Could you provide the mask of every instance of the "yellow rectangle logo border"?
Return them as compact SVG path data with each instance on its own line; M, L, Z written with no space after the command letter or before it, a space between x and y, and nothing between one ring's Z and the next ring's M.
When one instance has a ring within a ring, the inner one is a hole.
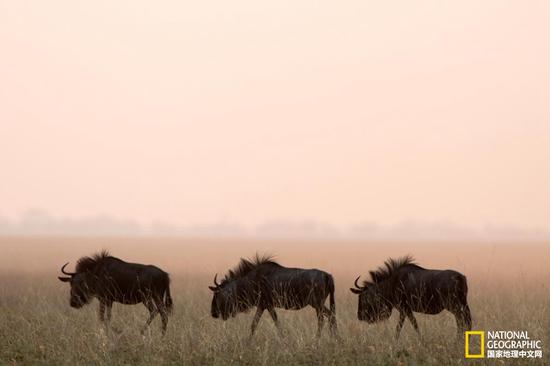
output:
M484 358L485 356L485 332L483 331L466 331L465 334L465 358ZM469 337L472 335L479 335L480 337L480 353L478 354L470 354L469 351Z

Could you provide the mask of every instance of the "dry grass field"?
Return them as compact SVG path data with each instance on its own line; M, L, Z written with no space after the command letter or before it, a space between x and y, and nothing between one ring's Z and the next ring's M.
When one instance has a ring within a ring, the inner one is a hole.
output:
M465 274L469 281L469 298L475 329L492 330L527 330L532 338L541 339L547 356L550 351L550 291L548 284L550 251L547 243L411 243L347 241L283 241L179 239L156 238L136 239L108 238L0 238L0 364L103 365L151 365L164 364L209 365L243 364L248 365L345 365L349 364L394 365L511 364L510 360L464 360L463 343L456 339L454 318L447 312L434 316L416 315L423 335L420 340L407 322L397 343L393 338L397 318L395 312L389 321L373 325L359 322L356 317L357 299L348 289L356 276L378 266L389 256L413 254L421 265L430 268L453 268ZM336 283L337 318L341 340L330 339L327 328L321 339L315 340L316 321L313 309L297 311L278 311L287 338L281 340L267 313L262 319L255 338L248 342L249 327L253 313L242 314L225 322L210 317L211 292L207 288L216 272L223 274L241 258L253 255L257 251L275 254L280 263L287 266L316 267L332 273ZM56 280L60 266L69 260L71 269L78 258L104 248L111 250L112 254L130 261L156 264L171 274L174 309L165 338L160 334L160 319L156 319L143 337L139 332L148 315L143 305L131 306L116 304L113 309L112 329L106 332L97 319L97 301L79 310L69 308L69 286ZM532 365L545 364L545 359L531 360L525 359L514 363Z

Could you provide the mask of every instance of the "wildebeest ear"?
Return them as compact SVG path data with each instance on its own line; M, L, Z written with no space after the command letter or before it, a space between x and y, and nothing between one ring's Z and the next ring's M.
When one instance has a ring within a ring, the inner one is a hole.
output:
M219 287L209 286L208 287L211 291L216 292L220 289L217 288Z
M58 277L59 280L63 282L68 282L72 279L69 277Z
M361 290L354 288L350 288L350 291L355 294L360 294L361 292Z

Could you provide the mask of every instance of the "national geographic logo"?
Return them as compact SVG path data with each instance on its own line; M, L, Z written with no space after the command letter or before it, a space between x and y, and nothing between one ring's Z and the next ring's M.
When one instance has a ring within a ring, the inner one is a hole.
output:
M465 334L465 358L484 358L485 356L485 332L483 331L466 331ZM478 337L480 338L478 342L480 350L480 352L474 354L470 353L470 338L473 337Z
M465 358L471 358L475 359L480 358L543 358L542 344L541 340L531 339L527 331L510 331L501 330L497 331L465 331ZM472 351L473 347L478 351Z

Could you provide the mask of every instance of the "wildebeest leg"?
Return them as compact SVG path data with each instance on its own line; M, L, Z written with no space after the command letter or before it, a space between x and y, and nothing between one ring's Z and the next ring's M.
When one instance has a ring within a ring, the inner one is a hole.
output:
M317 338L320 338L324 324L324 312L322 308L315 308L316 311L318 323Z
M457 335L458 337L462 337L464 335L464 331L469 330L471 330L471 317L470 310L468 306L469 305L466 305L460 309L451 311L455 316L457 327Z
M163 336L166 332L168 320L168 314L162 298L156 298L155 300L155 304L157 309L160 314L162 322L162 330Z
M324 314L328 317L329 320L330 330L332 334L333 335L337 335L337 327L336 318L334 312L329 309L325 306L323 306L323 310Z
M145 331L149 326L159 311L157 307L152 301L149 300L145 302L145 306L146 306L150 313L150 315L148 319L142 329L141 333L143 334Z
M99 304L99 309L98 313L100 322L102 322L105 327L106 331L109 332L110 328L111 312L112 306L112 302L106 301L100 301Z
M406 317L405 313L402 311L400 311L399 314L399 319L396 328L396 332L395 339L398 340Z
M281 337L283 336L282 329L278 320L278 318L277 314L273 308L269 308L268 311Z
M420 336L420 333L418 325L416 319L413 314L412 311L409 311L407 314L407 316L409 320L413 326L418 335Z
M461 314L457 312L452 314L456 317L455 318L457 329L457 338L459 338L462 336L464 329L464 321Z
M108 304L107 302L105 306L106 312L106 321L110 323L112 311L112 304L110 301Z
M103 323L106 328L109 328L109 323L111 319L111 316L112 302L104 301L100 301L99 304L99 320Z
M99 304L99 310L98 314L100 322L104 323L105 325L105 311L106 305L104 302L100 301Z
M261 317L264 311L264 308L258 306L254 317L251 326L251 330L250 339L253 336L258 324Z

